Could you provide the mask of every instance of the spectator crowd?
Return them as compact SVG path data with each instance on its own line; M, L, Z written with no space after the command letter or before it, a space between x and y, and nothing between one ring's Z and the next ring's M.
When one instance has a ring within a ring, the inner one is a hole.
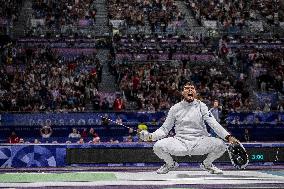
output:
M127 1L123 0L109 0L108 3L108 8L109 18L113 20L125 20L128 27L135 26L145 26L147 21L149 24L152 32L157 31L166 31L166 28L174 22L183 20L184 16L175 4L174 0L146 0L142 1L134 0Z
M246 21L259 21L263 16L268 23L275 25L279 25L279 21L283 21L283 12L280 7L280 1L268 0L260 1L256 0L250 1L226 0L207 0L203 1L193 0L187 0L187 4L189 8L193 11L196 18L200 23L205 20L211 20L218 21L219 24L224 27L235 26L242 28L246 25ZM258 16L261 15L262 17Z
M98 85L101 79L102 65L95 55L87 56L82 55L71 61L65 61L59 58L53 50L46 47L47 48L27 49L18 49L18 52L14 59L12 59L10 64L2 65L0 66L1 78L0 94L1 100L0 107L1 111L29 111L33 112L42 111L56 111L60 112L71 111L85 111L85 102L97 94L98 89ZM15 61L19 59L23 61Z
M45 1L41 0L33 0L32 9L33 7L33 18L36 19L44 19L44 24L40 27L54 28L58 29L64 26L68 26L79 25L79 20L82 19L90 20L94 21L96 17L97 10L96 9L95 1L91 0L81 0L69 1L65 0L61 1L49 0Z
M278 111L283 112L284 108L283 98L284 92L284 46L283 35L254 36L245 36L240 33L232 36L219 34L213 37L200 35L192 35L188 30L186 35L167 33L168 29L176 27L182 23L186 23L186 16L173 0L111 0L107 2L108 20L123 20L126 24L127 28L138 27L144 28L143 32L132 34L127 32L116 33L112 36L101 40L105 43L104 49L110 47L106 57L110 73L115 77L115 83L111 83L118 90L108 93L99 90L102 83L104 61L99 58L96 39L82 39L78 36L68 39L47 39L36 41L23 42L12 41L0 47L0 112L57 112L113 111L117 112L130 111L144 111L151 112L166 111L182 98L180 92L184 83L191 80L196 86L198 97L210 107L215 117L222 122L228 113L251 112L255 113L262 112ZM279 22L283 22L283 11L279 1L269 0L260 1L256 0L248 1L226 0L186 0L186 4L202 27L203 21L216 21L221 28L232 27L243 28L251 21L258 21L279 27ZM40 21L33 29L40 29L59 30L65 27L76 27L80 24L80 20L88 20L87 28L95 23L97 16L97 1L89 0L58 1L52 0L32 0L33 19ZM88 143L96 144L105 141L94 128L79 129L75 127L64 138L64 142L81 144ZM21 2L17 0L1 1L0 14L1 23L5 20L13 22L18 20L21 6ZM39 138L35 138L33 143L60 142L53 138L56 132L49 124L39 128ZM234 125L265 122L256 116L246 115L243 121L238 115L228 122ZM12 132L7 142L12 143L24 143L25 139ZM132 128L124 137L123 142L131 142L138 139ZM109 120L105 118L101 123L105 130L109 131ZM278 114L269 122L277 124L283 120ZM250 131L245 130L245 140L250 140ZM111 136L106 142L115 143L119 141ZM122 124L123 120L117 116L117 123ZM145 31L148 26L151 31Z

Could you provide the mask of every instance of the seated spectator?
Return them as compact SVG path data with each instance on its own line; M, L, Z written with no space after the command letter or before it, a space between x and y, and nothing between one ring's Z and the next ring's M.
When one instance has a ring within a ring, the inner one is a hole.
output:
M52 136L53 131L50 125L46 125L44 126L40 129L41 138L42 137L43 139L47 139L50 138L51 134Z
M153 125L157 126L158 124L157 120L154 118L151 120L151 125L152 125L155 126Z
M88 142L92 144L96 144L100 143L100 137L95 137L90 141Z
M119 143L119 141L114 139L115 138L109 138L111 139L107 142L110 143L115 144Z
M95 133L97 132L93 129L95 128L90 128L88 136L94 138L99 137L98 133Z
M12 131L12 132L8 139L8 143L12 144L19 143L20 142L20 138L16 135L15 131Z
M34 139L34 144L40 144L41 143L38 139Z
M138 133L142 130L137 129L139 130L137 131L135 133L133 128L129 128L129 132L128 130L129 135L127 138L129 138L130 140L130 137L128 137L131 136L131 138L132 141L135 142L139 141L140 139L138 135L140 134Z
M133 137L134 136L130 135L126 137L126 141L124 142L133 142Z
M261 116L256 116L255 119L255 123L256 125L261 124L263 123L260 117Z
M84 138L80 138L78 142L77 140L77 144L84 144Z
M240 119L240 117L239 116L235 116L231 123L232 124L236 125L240 125L241 124Z
M24 144L25 142L23 138L20 138L19 141L19 143Z
M73 139L79 138L77 139L81 138L81 136L75 127L74 129L73 127L72 131L73 132L69 134L68 138Z
M138 132L137 130L138 134L139 132L144 130L148 130L148 126L144 123L140 123L137 128L138 128Z
M268 100L266 101L265 101L264 105L263 112L270 112L271 110L271 104Z

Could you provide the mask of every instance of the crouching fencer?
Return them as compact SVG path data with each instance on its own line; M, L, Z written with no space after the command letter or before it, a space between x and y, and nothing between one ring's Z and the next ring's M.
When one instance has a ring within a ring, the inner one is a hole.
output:
M153 149L155 154L161 159L165 161L165 164L157 170L157 174L165 174L178 167L178 163L173 160L172 155L176 156L197 155L203 155L208 154L206 159L200 164L201 169L205 170L212 174L222 174L222 170L219 169L212 164L214 160L218 159L226 151L227 147L223 140L227 141L232 144L239 143L237 139L228 133L216 120L212 114L208 111L208 107L202 102L196 99L196 90L194 85L188 82L183 87L182 95L184 99L170 108L166 119L162 126L154 132L150 133L146 131L142 131L140 134L140 138L145 141L157 141L154 145ZM205 122L211 127L220 138L212 137L208 134ZM173 137L167 137L168 133L174 126L175 136Z

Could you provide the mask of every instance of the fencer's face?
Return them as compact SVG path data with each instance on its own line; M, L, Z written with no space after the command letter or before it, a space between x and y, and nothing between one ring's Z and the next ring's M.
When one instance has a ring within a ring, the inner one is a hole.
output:
M185 85L183 89L182 94L184 98L184 100L186 100L188 102L192 102L196 97L196 90L194 86L195 85Z

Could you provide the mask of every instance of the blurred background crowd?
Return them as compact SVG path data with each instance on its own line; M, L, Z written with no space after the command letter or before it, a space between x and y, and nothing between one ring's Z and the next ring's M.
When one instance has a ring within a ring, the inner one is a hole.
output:
M1 0L0 15L0 103L1 125L5 127L1 135L1 142L18 143L60 142L75 143L126 142L138 141L136 134L133 130L124 128L120 133L116 130L120 125L101 120L97 115L90 124L84 116L90 113L105 113L114 120L136 129L139 124L146 124L147 129L155 129L162 123L169 108L181 99L180 90L185 81L192 81L196 86L199 99L206 103L214 113L215 118L244 141L257 140L263 138L254 128L260 124L268 128L272 125L283 130L271 131L280 134L274 138L278 141L283 135L284 117L283 113L284 105L284 7L283 2L276 0L266 0L262 1L210 0L201 1L193 0L176 1L170 0L114 0L106 1L84 0L66 0L62 1L46 0ZM63 123L46 120L45 115L56 116L75 112L78 122L69 120ZM16 115L28 115L30 121L23 123L15 119ZM28 135L22 127L26 128L36 124L36 128ZM152 119L134 119L141 112ZM13 128L8 124L13 117ZM162 112L164 116L151 115ZM59 129L60 124L66 127ZM269 138L262 140L273 140Z

